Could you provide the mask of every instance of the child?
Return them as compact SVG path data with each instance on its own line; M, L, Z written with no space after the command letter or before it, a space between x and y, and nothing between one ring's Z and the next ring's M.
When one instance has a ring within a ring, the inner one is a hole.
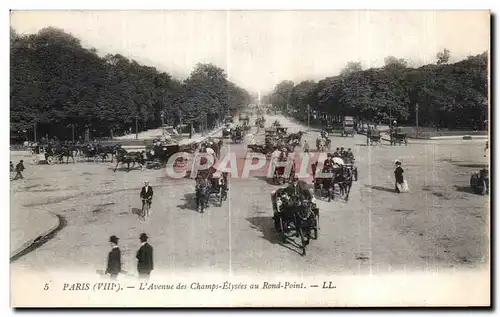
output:
M395 190L397 193L401 193L400 188L402 189L405 187L404 184L404 180L403 175L404 171L402 167L401 166L401 161L397 160L395 161L396 168L394 172L395 176Z

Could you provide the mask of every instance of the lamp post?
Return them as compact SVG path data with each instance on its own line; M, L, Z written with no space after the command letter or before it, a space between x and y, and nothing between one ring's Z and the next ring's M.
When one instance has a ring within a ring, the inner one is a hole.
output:
M135 138L137 141L138 137L138 118L136 115L135 122L135 128L136 134Z
M308 131L310 131L310 106L308 103L307 108L308 125Z

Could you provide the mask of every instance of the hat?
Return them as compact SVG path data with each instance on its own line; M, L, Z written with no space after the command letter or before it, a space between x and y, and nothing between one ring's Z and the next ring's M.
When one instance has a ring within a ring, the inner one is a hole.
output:
M337 146L336 150L340 150L339 146L338 148Z
M149 183L150 182L146 180L146 181L143 182L149 184Z
M341 150L345 148L343 147L341 147Z
M146 233L141 233L140 236L140 240L142 241L144 240L145 242L148 238L148 237Z
M111 237L110 235L109 242L111 242L117 244L119 239L117 236L113 235Z
M397 165L401 164L401 161L399 160L395 160L395 164Z
M23 163L23 160L20 160L21 163Z

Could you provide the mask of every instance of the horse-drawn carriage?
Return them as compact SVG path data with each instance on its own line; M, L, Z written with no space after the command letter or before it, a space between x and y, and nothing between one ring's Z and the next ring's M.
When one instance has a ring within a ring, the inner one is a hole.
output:
M287 154L282 152L280 156L274 159L272 162L274 170L273 175L273 184L283 184L288 181L289 183L295 177L296 171L296 167L292 157L291 159ZM288 171L288 175L286 175L287 173Z
M353 166L346 165L340 157L334 157L331 161L327 160L323 163L322 174L317 175L316 171L318 166L317 162L312 165L313 178L314 188L321 198L327 198L329 202L335 199L335 184L339 189L339 194L347 202L349 197L351 186L352 188L353 174L354 171ZM355 172L357 175L357 168Z
M223 138L230 138L232 134L232 130L233 131L231 127L231 124L226 124L222 131L222 134Z
M367 130L367 146L376 144L381 145L381 134L379 130L370 128L370 129Z
M470 185L472 189L476 194L485 195L489 193L489 171L484 168L479 171L472 174L470 180Z
M146 168L153 169L157 170L165 166L168 161L172 155L181 152L181 148L179 144L155 144L146 147ZM180 157L174 164L180 164L182 160Z
M208 208L211 195L215 197L219 206L222 206L223 201L227 200L228 182L228 174L225 172L221 173L211 168L209 170L199 171L196 179L195 192L196 202L196 206L197 210L203 213L204 209Z
M390 133L390 141L391 145L396 145L396 144L400 145L405 144L403 145L407 145L407 133L402 132L401 128L394 128Z
M298 195L288 195L283 189L271 192L271 199L273 210L273 220L275 229L280 235L283 244L291 241L295 242L293 237L300 237L300 244L299 246L302 250L302 255L306 256L306 247L309 243L310 239L318 239L319 221L319 210L312 201Z
M231 138L233 143L241 143L243 140L243 132L241 127L237 127L237 128L231 131Z
M280 127L276 127L276 133L278 137L283 137L287 135L287 132L288 128L286 127L278 126Z

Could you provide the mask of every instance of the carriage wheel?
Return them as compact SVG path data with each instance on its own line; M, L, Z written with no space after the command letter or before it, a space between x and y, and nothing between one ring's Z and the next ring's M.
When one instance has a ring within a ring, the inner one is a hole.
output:
M305 256L306 254L306 243L305 236L303 230L304 229L300 227L298 230L298 234L299 234L301 240L302 256Z
M483 178L482 182L482 186L481 195L486 195L488 190L487 188L487 184L485 180Z
M56 160L54 156L48 156L46 160L49 165L53 165L54 164Z
M282 242L285 243L286 243L286 237L284 227L284 221L282 217L280 216L278 217L280 228L280 230L279 230Z
M315 218L315 224L312 231L313 231L312 235L312 239L317 240L318 238L318 227L319 219L319 215L316 215Z

